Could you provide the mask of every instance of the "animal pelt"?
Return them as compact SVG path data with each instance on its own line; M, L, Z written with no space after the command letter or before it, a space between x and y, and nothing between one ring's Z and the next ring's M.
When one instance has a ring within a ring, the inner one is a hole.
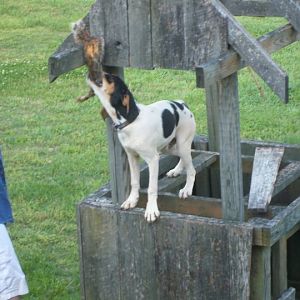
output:
M83 46L84 54L85 59L88 70L88 78L94 82L97 86L101 86L102 82L103 72L102 62L104 55L104 49L105 43L103 38L91 36L89 28L87 24L82 20L80 20L72 24L72 31L75 42ZM93 89L90 89L86 95L77 98L77 102L82 102L87 100L95 95ZM107 116L106 112L103 108L101 114L104 120Z

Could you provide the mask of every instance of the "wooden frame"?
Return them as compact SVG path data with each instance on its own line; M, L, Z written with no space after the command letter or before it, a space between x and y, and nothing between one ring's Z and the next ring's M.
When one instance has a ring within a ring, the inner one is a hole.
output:
M298 0L255 0L251 1L185 0L131 0L109 1L97 0L84 20L89 27L92 35L103 36L107 45L104 63L106 70L123 77L123 67L136 67L149 69L157 67L196 70L197 87L205 87L208 119L208 139L197 136L194 142L195 151L194 160L197 172L195 195L184 201L178 198L176 191L184 181L183 177L172 179L163 178L169 163L176 165L176 159L167 156L161 159L159 187L159 203L162 214L159 222L149 225L143 220L143 209L139 208L129 211L120 211L119 206L129 193L129 170L126 156L108 119L107 122L110 159L111 183L78 204L78 229L80 253L82 294L82 299L201 299L270 299L295 300L296 290L288 287L292 282L299 294L300 278L288 278L288 273L293 274L294 249L299 247L300 213L300 146L280 145L285 151L273 189L269 191L271 202L264 207L265 212L261 214L247 210L254 151L262 143L241 141L237 71L247 65L253 68L284 102L288 102L288 78L286 73L274 63L269 54L300 39L299 28L300 12ZM51 82L61 74L84 64L82 49L76 45L70 35L49 59L49 78ZM285 16L291 23L263 36L256 40L234 19L233 15ZM144 165L141 169L141 187L147 188L147 169ZM142 189L140 207L145 206L146 196Z

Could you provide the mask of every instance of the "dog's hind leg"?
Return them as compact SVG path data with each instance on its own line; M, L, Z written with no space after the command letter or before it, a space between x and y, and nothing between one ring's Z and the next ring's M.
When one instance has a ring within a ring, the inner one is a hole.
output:
M126 201L125 200L121 206L121 208L126 210L132 208L133 208L137 205L139 198L140 179L139 158L136 154L125 150L127 155L130 169L131 181L131 191L129 196Z
M170 178L172 177L176 177L180 175L182 172L184 168L184 165L182 159L180 159L178 163L175 167L176 168L172 169L168 172L167 172L166 176Z
M186 183L184 187L184 188L179 191L179 197L182 198L187 198L187 197L192 195L193 188L195 179L196 172L192 162L192 156L191 158L190 148L189 151L188 151L181 156L181 160L182 160L186 170Z

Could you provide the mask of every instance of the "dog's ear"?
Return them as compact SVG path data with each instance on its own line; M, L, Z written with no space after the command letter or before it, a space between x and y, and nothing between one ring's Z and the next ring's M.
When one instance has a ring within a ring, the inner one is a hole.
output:
M129 113L130 107L130 96L127 94L126 93L123 97L122 101L122 105L127 108L126 109L127 114Z

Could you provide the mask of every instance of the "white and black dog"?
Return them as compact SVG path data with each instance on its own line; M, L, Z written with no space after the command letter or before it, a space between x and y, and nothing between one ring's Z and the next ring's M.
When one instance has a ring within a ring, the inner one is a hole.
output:
M191 146L195 133L196 126L193 114L181 100L175 101L170 101L164 100L148 105L143 105L136 102L132 94L124 82L118 77L112 74L104 73L101 86L97 85L89 79L87 79L88 84L93 90L108 114L114 123L117 130L119 139L128 157L131 176L131 191L129 197L121 206L122 209L134 208L137 204L139 198L140 178L139 157L145 160L149 167L149 177L148 200L145 212L145 217L148 222L154 222L160 215L157 204L159 161L159 153L166 152L180 157L180 160L176 167L167 173L168 178L178 176L185 168L187 175L186 183L179 193L179 197L186 198L192 194L195 177L195 170L192 163L191 150Z

